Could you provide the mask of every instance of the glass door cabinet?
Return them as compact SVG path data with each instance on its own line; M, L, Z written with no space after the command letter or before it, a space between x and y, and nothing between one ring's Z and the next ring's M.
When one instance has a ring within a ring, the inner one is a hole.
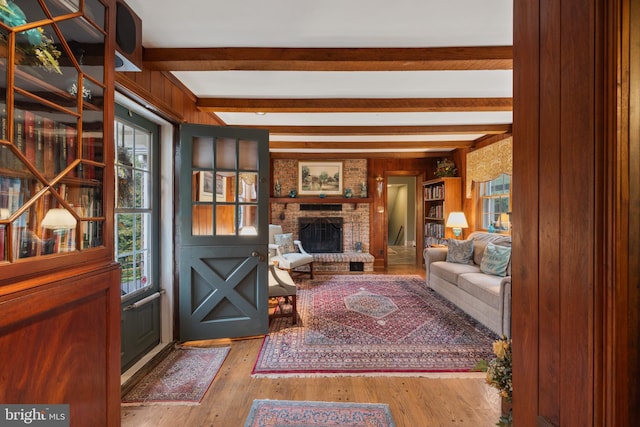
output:
M105 220L103 186L105 175L104 105L105 83L105 48L107 37L104 5L99 0L27 0L14 2L7 0L0 3L0 265L14 263L27 258L49 258L64 253L88 251L104 244Z

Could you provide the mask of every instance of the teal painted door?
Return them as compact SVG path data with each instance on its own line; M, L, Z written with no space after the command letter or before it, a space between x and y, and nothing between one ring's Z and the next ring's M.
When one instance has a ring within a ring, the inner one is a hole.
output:
M178 246L179 318L180 341L238 337L265 334L268 328L267 258L268 254L268 167L268 134L266 130L244 129L198 125L183 125L180 131L180 142L176 164L178 168L178 235L176 241Z
M160 342L161 319L160 312L159 256L158 246L160 241L159 230L160 195L159 188L159 126L117 104L114 129L116 193L115 202L115 235L114 256L121 266L121 368L123 373Z

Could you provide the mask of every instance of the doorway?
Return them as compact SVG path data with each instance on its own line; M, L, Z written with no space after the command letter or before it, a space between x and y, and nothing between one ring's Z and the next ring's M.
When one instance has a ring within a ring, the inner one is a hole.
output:
M152 147L154 160L151 167L153 170L154 202L159 203L154 209L158 223L155 233L152 237L156 243L154 256L158 259L153 278L147 277L146 283L154 282L154 292L145 291L136 296L123 297L123 309L138 300L158 292L160 295L150 300L159 306L159 341L154 338L155 346L146 345L144 350L122 365L121 383L125 383L145 365L173 341L173 312L174 290L173 286L174 268L173 231L174 227L173 202L174 198L173 177L174 151L173 142L174 129L173 125L124 95L116 91L115 100L118 105L116 112L116 120L120 119L137 129L138 118L142 118L143 128L149 125L157 136L157 140ZM145 309L154 317L153 310ZM128 359L130 355L122 357ZM138 177L142 174L133 174ZM126 312L136 311L131 309ZM141 308L145 305L137 305Z
M388 238L387 255L387 264L393 265L404 264L416 265L416 176L389 176L387 182L387 234Z

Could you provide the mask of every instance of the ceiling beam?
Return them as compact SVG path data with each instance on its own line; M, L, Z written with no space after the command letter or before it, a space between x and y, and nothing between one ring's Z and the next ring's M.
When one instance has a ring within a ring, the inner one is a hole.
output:
M353 98L275 99L267 99L255 98L251 99L241 98L199 98L196 105L199 110L206 112L245 112L252 113L256 112L273 113L316 113L339 112L451 112L474 111L512 111L512 98Z
M143 52L144 67L151 70L174 71L214 71L237 70L286 71L411 71L434 70L511 70L513 66L513 46L475 46L471 47L403 48L209 48L145 48Z
M462 141L392 141L371 141L367 142L359 141L328 141L324 142L320 141L269 141L269 149L356 149L360 150L381 149L394 149L398 150L415 149L448 149L465 148L473 146L474 140Z
M430 135L453 134L497 134L510 133L512 130L512 124L490 124L486 125L445 125L423 126L249 126L243 125L230 127L255 128L267 128L271 134L315 135Z

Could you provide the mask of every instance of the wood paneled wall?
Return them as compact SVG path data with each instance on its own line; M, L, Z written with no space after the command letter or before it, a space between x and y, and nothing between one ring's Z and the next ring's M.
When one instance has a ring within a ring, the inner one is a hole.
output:
M570 0L559 2L528 0L514 3L514 72L513 293L513 379L514 423L520 427L542 425L570 427L631 425L630 409L639 403L629 401L629 381L628 372L638 372L637 350L631 352L636 360L629 359L627 336L637 336L638 328L628 320L637 317L638 307L624 305L629 292L628 250L639 245L638 235L630 236L624 226L637 209L629 209L625 204L630 194L625 182L637 180L638 176L628 176L629 160L625 153L625 120L619 79L627 74L619 65L627 52L620 53L620 43L625 37L620 25L621 10L628 1Z
M3 385L0 389L0 402L7 404L69 404L71 426L120 426L120 314L119 263L106 264L85 264L81 267L40 276L36 279L4 286L0 295L0 353L4 356L0 367L0 376ZM12 292L13 289L25 289L19 292Z
M143 105L152 105L156 113L168 120L175 123L182 123L224 125L214 114L202 112L196 108L196 98L188 89L167 72L143 70L139 72L117 72L115 80L117 89Z

